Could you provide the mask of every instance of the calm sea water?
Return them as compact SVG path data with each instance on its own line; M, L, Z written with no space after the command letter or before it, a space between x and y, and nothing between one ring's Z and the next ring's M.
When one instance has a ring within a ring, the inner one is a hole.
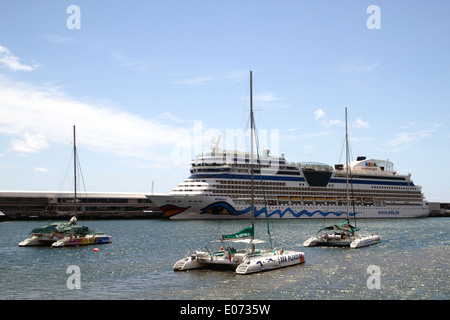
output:
M302 250L305 254L306 264L253 275L238 275L231 271L194 270L187 272L174 272L172 268L175 262L190 251L203 248L222 234L235 232L248 225L239 221L167 221L163 220L97 221L79 221L80 225L97 228L112 235L114 243L98 246L99 252L93 252L93 246L59 249L17 246L32 229L46 223L41 221L25 222L0 222L0 299L12 300L33 299L140 299L178 300L222 299L237 300L351 299L426 299L445 300L450 298L449 217L399 220L370 220L358 222L361 229L380 234L382 238L381 244L356 250L344 248L304 248L301 243L327 223L322 220L290 220L270 222L272 235L276 236L278 247L287 249L291 247ZM80 271L80 289L69 289L66 282L73 272L67 273L68 266L77 265ZM379 277L369 283L380 284L380 288L368 288L368 279L373 275L367 271L371 265L379 268ZM265 221L257 221L257 234L264 238L267 229Z

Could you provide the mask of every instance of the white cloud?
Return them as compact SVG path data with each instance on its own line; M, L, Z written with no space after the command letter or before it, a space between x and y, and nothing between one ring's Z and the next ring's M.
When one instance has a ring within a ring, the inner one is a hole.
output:
M344 72L349 73L359 73L370 72L376 69L380 64L379 62L374 63L370 64L365 64L360 61L361 60L355 59L350 60L345 63L344 64Z
M70 45L76 44L80 42L80 40L73 38L69 37L65 37L53 34L43 34L41 37L45 40L51 43L55 43L59 44Z
M14 71L32 71L37 68L38 65L34 65L32 66L20 63L19 58L13 55L8 48L5 47L0 45L0 65L2 65L7 68Z
M285 108L291 106L291 104L282 102L284 99L277 97L275 93L271 92L262 92L264 93L254 94L253 99L257 104L261 104L264 108L279 109ZM249 98L247 97L243 99L247 100Z
M13 150L24 153L37 153L44 149L48 148L49 146L46 140L43 135L39 133L34 135L28 134L30 133L25 132L22 139L11 139L11 146Z
M206 77L200 77L188 78L176 81L173 83L178 84L194 85L210 81L215 80L217 79L213 77L208 77L204 76Z
M248 71L242 72L244 71L227 71L220 75L213 75L199 76L186 78L179 80L174 81L174 85L175 84L196 85L213 81L240 82L244 80L248 77L249 73Z
M326 121L322 121L322 125L328 128L329 127L342 125L342 121L338 119L333 119Z
M355 121L355 122L354 126L357 128L369 128L370 126L369 122L365 121L358 117Z
M334 126L342 125L342 121L338 119L332 119L328 120L327 121L325 112L321 109L320 108L316 110L315 109L314 113L316 120L323 126L327 128Z
M344 122L338 119L327 119L326 114L320 107L319 109L315 110L314 113L316 121L317 121L324 127L329 128L335 126L344 126ZM370 126L369 122L363 120L359 117L355 119L354 126L356 128L369 128Z
M349 88L353 90L358 90L366 88L374 81L378 78L379 70L381 63L379 62L368 62L358 58L352 57L341 62L338 67L338 74L339 82Z
M304 140L308 141L309 140L316 138L330 135L331 133L327 131L322 131L313 133L309 133L297 134L291 130L286 134L283 134L279 137L283 140L290 141L290 142Z
M158 119L158 121L162 122L166 122L175 124L175 123L179 124L185 122L185 119L175 116L169 111L166 111L160 115Z
M315 109L314 114L316 118L316 120L318 120L324 116L325 114L325 112L321 109L320 108L316 110Z
M108 54L123 67L127 67L131 68L135 70L142 71L148 70L152 65L148 62L144 60L131 58L120 52L116 51L108 50Z
M437 131L442 125L440 124L430 124L425 127L426 128L418 129L417 126L415 131L405 132L401 132L396 134L395 138L387 142L385 145L395 152L409 149L420 144L424 140L432 137L433 133Z
M47 168L41 167L35 167L34 170L34 172L46 173L48 172Z
M0 77L0 133L10 136L12 150L21 153L36 153L55 144L70 144L72 140L72 126L77 125L77 141L82 147L99 152L142 158L149 160L149 164L156 166L170 166L172 161L170 151L178 142L192 135L194 129L191 123L187 122L173 121L174 117L167 113L157 119L146 119L113 106L108 106L87 101L79 101L68 96L55 87L39 87L27 84L19 84Z
M253 99L262 102L272 102L277 101L280 99L276 97L274 93L270 92L264 92L253 96Z

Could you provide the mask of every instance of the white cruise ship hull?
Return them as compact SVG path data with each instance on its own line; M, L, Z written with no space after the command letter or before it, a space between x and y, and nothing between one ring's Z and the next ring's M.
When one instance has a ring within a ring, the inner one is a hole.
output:
M171 219L189 220L194 219L202 219L206 220L219 219L250 219L250 207L249 203L238 203L229 197L221 197L190 195L149 195L148 198L163 211L165 215ZM326 217L331 218L342 218L346 216L346 205L327 205L329 204L313 205L286 204L273 206L267 205L267 211L263 205L255 205L255 219L265 219L266 217L276 219L307 219L322 218ZM357 217L366 218L414 218L425 217L429 215L429 207L424 204L416 206L397 205L373 206L367 206L355 205L355 213Z

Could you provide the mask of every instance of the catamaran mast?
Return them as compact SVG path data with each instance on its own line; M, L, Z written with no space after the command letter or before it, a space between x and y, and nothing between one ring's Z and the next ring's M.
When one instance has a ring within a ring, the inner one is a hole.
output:
M76 151L76 132L75 125L73 126L73 130L74 156L74 215L76 215L77 207L77 181L76 160L77 156Z
M347 108L345 108L345 113L346 133L346 185L347 203L346 208L347 206L346 212L347 210L347 219L349 222L349 210L350 204L349 185L349 168L350 158L349 154L348 133L348 127L347 112ZM355 228L356 226L356 217L354 205L354 201L353 204L353 209ZM353 197L353 188L352 190L352 199Z
M251 145L250 150L251 150L250 155L251 180L251 223L253 231L253 233L251 237L252 243L254 239L254 174L253 153L253 145L254 123L253 106L252 87L252 72L250 69L250 115L251 129L250 133L251 137L250 141ZM254 244L252 244L252 252L254 252L255 248Z
M346 144L346 195L347 199L346 204L346 209L347 221L349 218L349 200L350 202L349 193L349 157L348 138L347 118L347 108L345 108L345 128L346 132L345 136Z

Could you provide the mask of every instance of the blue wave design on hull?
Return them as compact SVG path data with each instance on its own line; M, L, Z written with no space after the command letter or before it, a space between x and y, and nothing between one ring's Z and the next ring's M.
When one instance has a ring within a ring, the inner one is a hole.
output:
M279 209L273 211L268 213L267 216L269 218L275 215L279 215L280 218L282 218L288 213L289 213L296 218L302 217L303 216L307 216L311 218L313 216L318 214L322 216L322 217L326 217L330 215L333 215L337 217L345 216L346 215L346 211L335 212L333 211L326 211L316 210L311 212L305 209L298 212L295 211L290 208L286 208L286 209L282 211ZM255 217L259 217L261 215L266 214L266 210L267 209L263 208L260 210L255 211ZM359 213L350 213L352 214L348 214L351 216L357 215Z
M280 218L282 218L289 213L296 218L300 217L305 216L311 217L318 214L325 217L332 215L339 217L346 215L346 211L339 211L341 212L314 210L316 211L311 212L305 209L297 212L288 207L282 211L278 209L271 212L267 213L266 208L262 208L259 210L255 210L255 218L256 218L262 215L266 216L266 212L269 218L275 215L279 215ZM242 210L237 210L229 204L225 202L216 202L202 209L200 213L203 214L207 213L212 214L225 214L237 216L247 214L251 212L251 207L248 207ZM355 213L349 213L350 216L354 216L360 213L359 211Z

